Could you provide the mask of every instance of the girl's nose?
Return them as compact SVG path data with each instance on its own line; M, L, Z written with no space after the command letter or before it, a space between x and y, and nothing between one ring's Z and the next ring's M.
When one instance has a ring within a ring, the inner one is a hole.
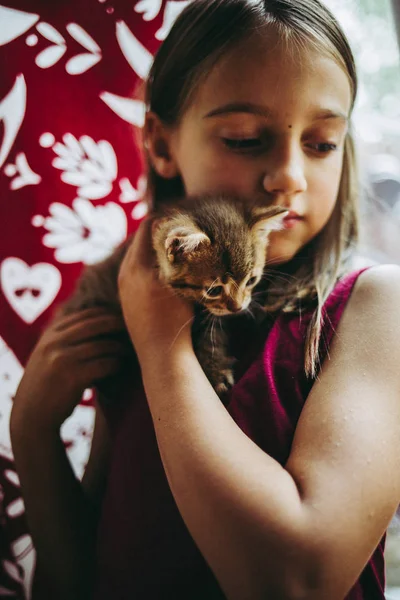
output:
M276 195L280 194L288 196L307 191L307 182L304 170L304 160L300 149L285 147L276 150L276 152L267 166L266 172L263 179L263 187L268 193Z

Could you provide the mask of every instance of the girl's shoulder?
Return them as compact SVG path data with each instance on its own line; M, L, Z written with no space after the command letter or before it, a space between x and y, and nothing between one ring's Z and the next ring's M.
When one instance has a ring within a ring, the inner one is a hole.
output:
M340 278L324 304L324 312L329 315L337 311L342 312L346 306L356 306L358 310L363 310L365 301L372 302L376 308L383 308L387 307L388 302L393 301L398 305L400 289L400 266L393 264L365 264L356 269L353 269L345 274Z
M323 323L320 350L320 354L323 359L329 351L329 347L345 314L347 315L346 324L346 331L351 335L361 336L358 326L363 321L365 325L360 342L372 343L373 336L380 336L387 326L398 327L400 336L400 320L398 314L398 310L400 302L400 266L392 264L378 265L374 264L350 271L340 279L326 301L323 308Z
M353 306L356 310L363 310L367 308L374 308L389 311L393 308L398 315L400 295L400 266L395 264L382 264L369 266L347 275L339 282L335 289L339 286L345 286L353 281L352 292L349 301L349 306Z
M400 320L399 316L400 296L400 266L393 264L375 265L357 272L349 274L340 281L326 303L329 315L329 307L330 303L335 302L335 294L340 286L346 286L346 282L353 282L349 291L344 295L346 299L336 313L340 315L340 329L335 333L340 333L340 337L349 344L356 342L359 347L368 348L369 357L376 357L376 362L380 363L384 354L389 362L395 359L396 365L400 358L398 342L400 338ZM340 302L340 294L336 294L336 302Z

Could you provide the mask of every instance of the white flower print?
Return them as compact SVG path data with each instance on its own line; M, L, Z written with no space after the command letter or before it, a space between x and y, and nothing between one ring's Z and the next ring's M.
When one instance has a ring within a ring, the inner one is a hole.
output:
M63 441L66 445L69 460L76 476L81 480L89 456L94 424L94 418L95 412L92 406L78 405L72 414L64 423L61 429L61 434Z
M0 6L0 46L5 45L22 35L30 29L40 18L38 14L26 12L3 6Z
M159 13L161 9L162 5L162 0L140 0L135 7L135 12L143 14L143 19L146 21L150 21L154 19Z
M41 176L40 176L32 170L27 160L27 158L24 152L21 152L16 155L15 164L10 163L6 165L4 172L8 177L12 177L9 188L12 190L18 190L29 185L38 185L42 180Z
M50 216L43 220L43 226L50 232L44 236L43 243L46 247L55 248L55 257L58 262L68 264L79 262L90 265L105 259L127 237L127 218L123 208L114 202L110 202L103 206L94 206L89 200L82 198L76 198L73 202L72 208L60 203L52 203L49 208ZM38 216L33 219L39 223L41 218Z
M137 182L137 189L134 188L128 178L124 178L120 180L119 185L121 190L121 194L119 197L119 202L124 203L137 202L142 199L146 191L147 187L147 181L146 177L142 175L139 178Z
M182 1L169 0L166 5L164 13L163 23L162 26L155 34L156 39L161 41L165 40L169 33L174 23L179 15L190 2L192 0Z
M82 198L97 200L108 196L112 190L113 183L117 176L118 169L116 156L112 146L107 140L101 140L97 143L90 137L85 135L78 139L70 133L66 133L63 137L63 143L58 142L53 146L53 150L58 156L53 160L52 165L62 171L61 180L66 183L78 187L78 195Z

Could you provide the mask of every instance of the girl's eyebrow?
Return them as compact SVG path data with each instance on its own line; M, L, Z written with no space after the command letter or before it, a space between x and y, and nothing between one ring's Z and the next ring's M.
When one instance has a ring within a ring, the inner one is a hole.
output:
M230 103L212 110L202 118L207 118L237 113L247 113L269 118L274 116L274 111L266 106L250 103ZM340 111L321 108L319 108L310 114L310 119L313 121L321 120L338 119L347 122L349 117L344 113Z

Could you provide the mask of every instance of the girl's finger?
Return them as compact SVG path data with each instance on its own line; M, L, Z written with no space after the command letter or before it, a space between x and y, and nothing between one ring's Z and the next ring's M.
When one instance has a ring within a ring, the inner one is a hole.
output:
M52 329L56 331L62 331L77 323L83 323L99 317L99 316L110 317L119 317L122 322L122 317L111 311L111 309L104 307L90 307L92 308L83 309L67 315L56 316L55 320L50 325L48 329Z
M106 340L95 343L91 342L84 343L78 347L66 349L67 355L73 355L75 361L86 363L99 360L100 358L109 357L109 358L113 357L120 358L125 356L132 352L132 348L128 344L124 344L115 340Z
M151 227L152 219L147 219L142 221L137 231L136 232L132 243L123 262L123 265L135 267L152 268L155 264L155 257L152 245Z
M122 363L120 357L103 356L88 364L85 368L85 373L87 380L85 383L85 385L95 384L96 381L100 381L104 379L121 371Z
M99 315L95 317L93 316L90 320L80 321L72 321L70 325L66 326L61 330L57 331L57 335L61 336L64 341L70 344L74 343L78 344L95 337L103 335L107 335L119 333L123 333L126 331L126 327L122 317L115 315Z

